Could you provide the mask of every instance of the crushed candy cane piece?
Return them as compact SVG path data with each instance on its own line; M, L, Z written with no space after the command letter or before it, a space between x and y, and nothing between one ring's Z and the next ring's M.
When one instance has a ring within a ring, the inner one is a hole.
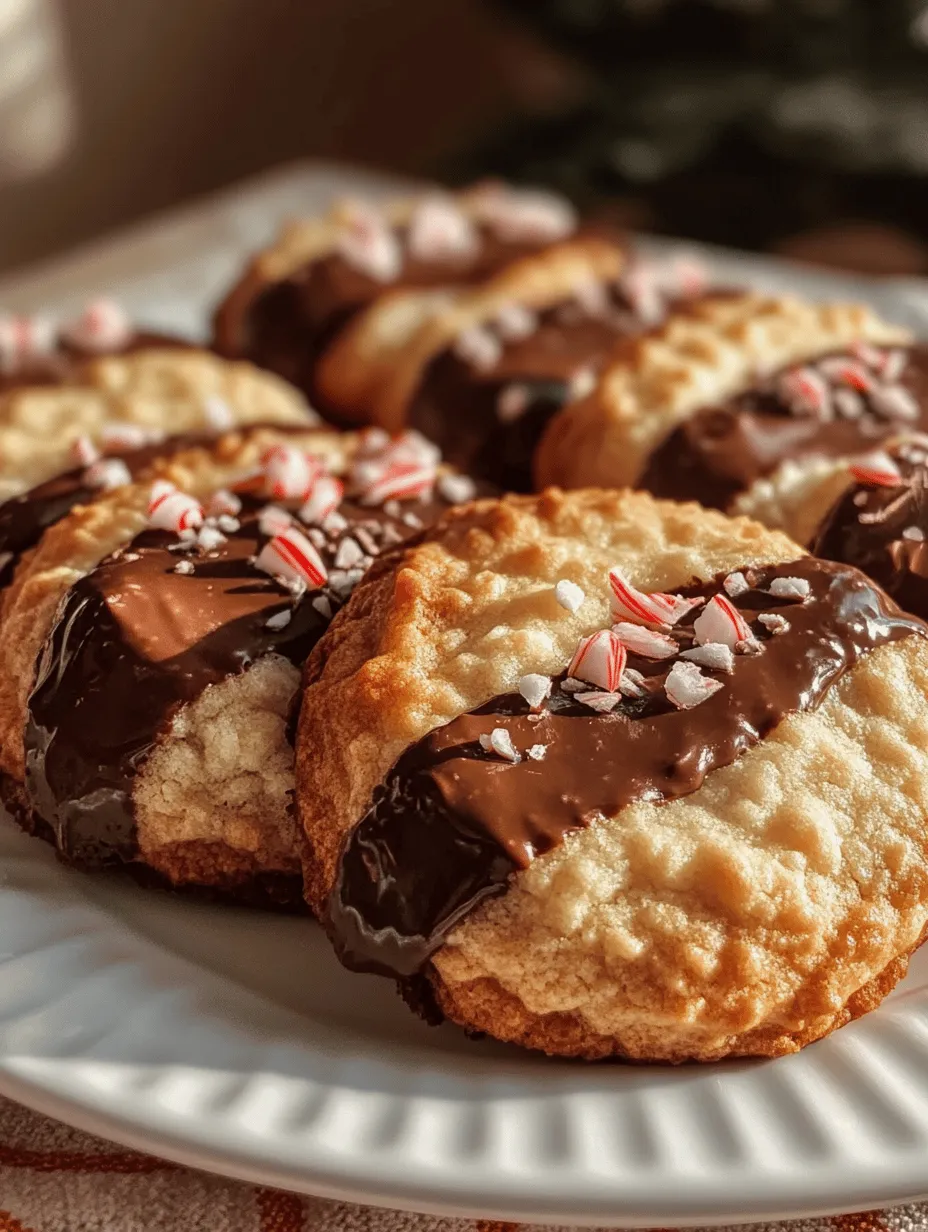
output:
M539 761L544 759L547 751L547 746L543 744L534 744L528 748L527 755L530 759Z
M227 541L226 536L216 528L211 526L203 526L199 531L197 539L198 546L205 552L210 552L215 550Z
M274 535L261 550L255 561L256 567L269 574L316 588L324 584L328 576L326 568L316 549L305 535L293 525Z
M299 511L299 518L305 523L322 523L340 506L344 493L344 485L340 479L326 473L320 473L312 482L309 493Z
M901 485L902 481L901 473L897 465L885 450L876 450L858 459L849 467L850 474L857 482L877 486L895 487Z
M79 466L88 467L99 459L101 454L94 442L87 435L81 435L72 442L70 450L73 459Z
M787 632L790 627L789 621L784 617L777 613L762 613L757 618L759 623L770 632L775 635Z
M513 744L510 734L505 728L497 727L489 734L481 733L479 740L482 748L487 751L492 751L504 759L515 764L521 762L521 757Z
M737 571L728 575L723 582L723 587L727 594L732 598L737 597L752 589L743 572Z
M539 709L544 701L551 694L551 678L537 673L530 673L521 677L518 683L518 689L525 700L533 710Z
M621 700L621 694L616 692L602 691L586 691L575 693L575 700L599 713L610 713Z
M618 636L611 630L601 630L581 639L567 670L568 677L579 679L609 692L616 692L627 661L627 650Z
M9 372L32 359L47 356L53 352L57 344L57 331L53 321L45 316L5 316L0 316L0 370Z
M914 395L907 389L901 385L888 385L873 389L870 394L870 400L874 410L879 415L888 419L917 420L921 414L918 402Z
M902 532L902 538L909 541L916 542L923 542L925 539L925 533L923 529L917 526L912 525L905 528Z
M699 666L691 662L678 661L672 667L665 681L665 691L668 698L677 709L691 709L707 700L724 686L722 682L703 676Z
M567 579L561 579L556 584L554 588L555 599L560 606L572 614L576 613L585 601L585 593L579 585Z
M574 372L570 379L568 396L571 401L578 401L589 396L596 387L596 372L592 367L584 366Z
M112 299L100 298L87 304L78 318L63 328L62 335L72 345L86 351L97 352L117 351L128 345L134 333L130 318L122 306Z
M839 388L832 393L835 410L839 417L852 420L861 418L865 410L865 404L859 393L849 388Z
M261 534L271 536L279 533L293 525L294 520L291 514L278 506L269 505L261 509L258 514L258 524Z
M810 415L822 418L829 417L830 401L830 393L827 383L820 373L806 366L791 369L783 374L778 381L778 388L780 395L794 414L802 416Z
M377 479L368 486L361 496L362 503L366 505L379 505L390 499L406 500L418 497L425 498L432 492L436 479L435 466L413 462L400 462L389 466Z
M201 506L193 497L178 490L173 484L162 480L155 483L152 487L149 499L148 514L149 525L156 528L178 532L193 531L202 524L204 514Z
M630 584L620 568L616 567L609 571L608 579L612 592L612 609L615 616L629 620L635 623L664 625L676 623L693 604L676 596L658 592L649 594L638 590Z
M720 643L734 650L742 643L751 640L750 627L728 598L722 595L716 595L706 604L705 608L695 620L693 626L694 635L698 644Z
M573 693L579 691L583 691L587 686L586 682L568 675L561 683L562 690L567 693Z
M499 392L497 400L497 416L500 422L507 424L514 422L523 416L530 403L530 394L526 387L520 384L510 384L503 387Z
M453 345L454 353L472 368L479 372L487 372L495 366L502 354L502 347L498 338L484 328L476 326L467 329L458 336Z
M479 237L473 224L451 196L440 193L425 195L414 207L407 228L406 241L409 252L415 259L428 262L459 259L471 256L478 247Z
M132 450L143 447L148 444L156 443L164 438L164 433L158 430L146 428L132 423L112 423L104 425L100 430L99 437L101 446L107 451Z
M465 475L450 473L445 473L439 476L437 484L438 492L442 499L451 504L457 504L472 500L476 494L476 486L473 480Z
M640 672L626 666L621 679L619 688L622 695L633 698L642 698L646 692L645 678Z
M872 390L874 383L872 375L863 364L854 360L837 356L823 358L817 365L820 372L830 381L838 385L843 385L860 393L868 393Z
M84 472L82 477L85 484L90 487L104 490L108 490L127 485L132 482L132 476L127 464L120 458L102 458L91 464Z
M776 577L769 586L769 593L776 597L805 600L810 594L811 587L807 579L795 577Z
M344 260L360 272L376 281L387 283L394 281L400 274L403 263L402 249L398 239L381 213L374 206L360 202L351 202L342 208L344 226L336 243L336 249Z
M234 516L240 513L242 508L242 502L239 496L226 489L220 489L212 494L207 505L207 515L214 517L219 517L223 515L229 515Z
M514 301L500 308L495 317L494 323L497 331L504 340L512 342L521 340L532 335L538 329L538 320L537 315L520 303Z
M894 350L885 354L881 372L883 380L892 385L900 379L908 363L908 356L906 352L901 350Z
M563 238L574 230L577 222L575 211L566 201L551 193L541 190L518 190L502 185L489 185L471 192L472 204L477 217L503 240L512 243L526 242L543 244Z
M174 567L173 572L182 575L192 575L195 571L195 566L189 559L182 559Z
M349 569L359 565L365 560L365 555L361 547L355 539L349 536L343 539L338 546L333 564L336 569Z
M323 595L315 595L312 600L312 606L324 619L330 620L333 614L331 603L327 596Z
M626 622L619 622L613 626L613 630L619 637L628 650L643 657L656 660L662 660L673 656L679 652L680 647L672 637L646 627Z
M324 473L324 465L321 460L291 445L279 444L269 449L262 460L269 494L274 500L307 500L314 484Z
M728 646L722 643L706 643L683 652L681 658L694 663L701 667L706 669L730 673L734 670L735 656L733 650Z
M288 609L284 609L269 617L265 623L265 627L275 631L281 630L289 625L292 618L292 612Z

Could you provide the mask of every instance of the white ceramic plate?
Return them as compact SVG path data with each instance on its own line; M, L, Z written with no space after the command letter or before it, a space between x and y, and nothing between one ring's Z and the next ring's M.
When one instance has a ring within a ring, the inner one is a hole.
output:
M568 1223L646 1225L723 1222L861 1208L928 1195L928 950L916 958L912 974L879 1012L797 1056L771 1063L668 1069L558 1063L417 1022L384 982L343 972L313 925L303 921L216 909L144 893L116 879L84 877L62 869L48 849L0 819L0 1091L67 1122L169 1158L241 1178L337 1197L442 1212ZM209 305L282 214L313 211L339 191L389 188L385 182L331 167L285 170L0 288L0 301L12 309L70 305L105 285L150 324L203 330ZM914 280L876 286L731 253L715 253L720 280L758 279L773 288L794 287L814 295L866 295L892 317L928 330L928 292Z
M214 908L145 893L115 878L81 876L58 865L50 850L4 823L0 830L0 1091L75 1125L182 1162L246 1179L319 1194L443 1212L565 1223L675 1224L742 1220L872 1206L928 1193L928 961L918 961L914 973L881 1010L795 1057L772 1062L669 1069L555 1062L487 1042L472 1042L454 1028L429 1029L410 1015L387 983L341 970L312 922Z

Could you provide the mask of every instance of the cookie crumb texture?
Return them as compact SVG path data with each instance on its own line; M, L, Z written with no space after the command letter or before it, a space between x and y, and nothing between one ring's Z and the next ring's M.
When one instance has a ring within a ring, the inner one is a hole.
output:
M914 636L872 651L834 686L817 711L791 715L735 763L712 773L695 793L664 804L638 802L577 832L511 879L507 892L482 904L453 931L426 971L442 1011L464 1027L554 1054L677 1062L792 1052L876 1005L902 975L928 921L928 721L923 703L928 680L928 640ZM516 685L526 671L561 672L577 640L608 620L600 601L606 569L619 563L638 586L667 591L742 567L795 560L795 544L750 522L626 493L552 493L488 504L446 521L435 541L407 551L397 575L363 583L349 608L321 642L312 660L298 746L299 804L313 848L307 877L320 907L334 879L340 845L400 751L428 730ZM570 562L572 577L591 597L577 615L544 601ZM323 739L326 765L313 765L308 742ZM419 668L416 701L407 683Z

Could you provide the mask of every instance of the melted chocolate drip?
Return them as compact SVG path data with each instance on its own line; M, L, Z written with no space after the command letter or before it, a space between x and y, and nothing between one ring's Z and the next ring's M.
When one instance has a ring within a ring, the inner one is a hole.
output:
M25 735L27 795L38 818L49 827L63 856L88 868L133 860L139 855L131 791L135 776L179 709L213 684L243 672L262 655L275 653L301 664L348 593L336 584L345 571L332 568L339 545L349 536L361 535L378 553L405 539L448 506L443 502L406 502L394 516L347 499L338 510L346 524L319 549L331 571L328 584L293 601L288 591L253 564L266 539L259 531L257 511L266 503L246 496L239 530L228 534L226 542L208 553L170 551L180 541L171 533L149 529L104 561L68 591L38 662L36 684L30 697ZM280 630L267 627L268 618L288 610L292 619ZM194 572L177 573L176 566L188 559Z
M903 478L900 486L890 487L867 483L854 484L838 500L823 521L814 546L815 555L856 567L873 579L904 609L928 619L928 449L921 444L909 443L889 450Z
M404 753L375 794L370 810L348 836L327 908L326 925L342 961L354 969L407 978L422 969L449 931L485 897L503 892L511 875L602 814L613 817L633 802L671 800L695 792L712 771L729 764L771 732L787 714L818 707L830 687L869 650L911 634L928 635L923 622L907 618L856 570L806 558L787 565L758 570L750 578L757 588L733 600L749 621L760 612L782 613L790 629L772 636L758 623L753 627L762 651L737 656L733 675L715 674L724 687L692 710L675 710L661 688L670 665L629 654L628 665L646 677L641 699L626 699L611 713L594 713L558 683L540 714L533 714L520 694L504 695L434 731ZM811 597L805 602L779 600L762 592L777 577L800 577L810 582ZM483 749L479 739L497 727L505 728L523 759L514 765ZM673 631L683 647L691 638L695 611ZM688 597L719 592L721 580L682 591ZM525 755L535 745L545 746L541 761Z
M725 508L739 494L757 480L771 474L784 459L805 456L836 457L861 453L900 430L900 419L875 413L865 397L865 411L857 418L796 416L776 390L776 378L762 387L746 391L724 404L703 408L674 430L654 453L638 485L656 495L679 500L696 500L708 507ZM908 362L899 382L914 396L920 418L903 426L918 430L928 429L928 347L920 346L908 350Z

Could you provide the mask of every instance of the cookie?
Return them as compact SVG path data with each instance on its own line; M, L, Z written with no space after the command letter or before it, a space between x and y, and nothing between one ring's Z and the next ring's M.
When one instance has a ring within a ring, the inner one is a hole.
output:
M456 195L434 192L380 206L370 202L348 201L335 206L325 218L289 224L270 248L255 257L215 314L215 346L222 355L249 359L284 376L306 392L329 417L358 420L371 377L333 359L321 374L316 369L331 347L351 341L351 354L359 353L366 363L399 349L457 287L482 282L500 268L572 233L577 222L568 204L546 193L519 190L499 184L483 184Z
M76 318L58 321L48 314L25 316L0 316L0 394L27 385L56 385L79 379L85 365L103 355L124 355L143 349L185 348L191 344L179 338L139 328L116 301L101 298L88 303Z
M903 609L928 619L928 552L925 545L928 534L928 436L905 435L888 442L885 447L852 464L835 480L840 480L840 493L821 521L813 540L813 550L820 556L857 567L881 585Z
M497 288L492 284L463 298L454 310L439 315L398 358L392 379L381 384L381 396L371 401L379 423L407 422L436 441L449 461L510 491L531 491L534 452L548 422L566 403L590 393L599 371L619 340L657 327L670 311L680 311L707 292L706 274L690 260L659 262L626 259L619 246L588 240L586 271L556 248L526 260Z
M169 886L208 889L245 900L300 901L297 832L290 809L293 752L287 732L304 658L368 566L385 550L419 531L454 499L469 496L466 480L438 468L433 447L411 435L393 441L351 437L317 429L300 436L264 429L230 436L211 449L191 449L162 464L158 480L121 487L65 515L24 559L3 606L0 646L0 762L6 799L25 827L52 840L65 859L80 866L126 865Z
M928 626L905 615L859 571L807 557L785 536L745 520L628 491L549 492L480 503L446 517L431 535L399 554L393 568L363 582L309 659L297 744L297 802L307 837L307 890L343 962L399 979L465 1028L554 1054L676 1062L792 1052L876 1004L901 976L928 923L928 727L923 700L928 681Z
M140 430L153 437L203 432L215 433L239 425L263 423L304 427L318 420L301 395L285 382L246 363L231 363L201 349L147 348L120 355L109 355L84 362L68 383L20 387L0 395L0 500L19 494L73 467L76 449L85 438L94 445L118 427L137 437Z
M918 427L928 414L928 351L910 345L910 336L857 305L811 305L795 299L744 294L698 300L687 313L672 316L661 330L617 348L615 358L590 396L569 406L551 421L536 454L538 484L640 486L659 496L699 500L703 505L759 515L794 532L790 511L804 503L808 484L816 484L830 462L866 452L902 427Z

